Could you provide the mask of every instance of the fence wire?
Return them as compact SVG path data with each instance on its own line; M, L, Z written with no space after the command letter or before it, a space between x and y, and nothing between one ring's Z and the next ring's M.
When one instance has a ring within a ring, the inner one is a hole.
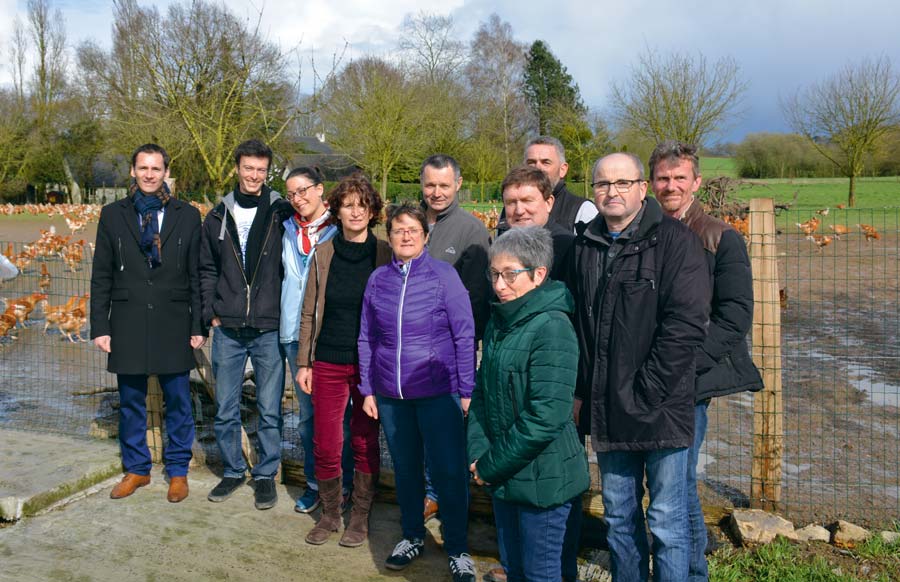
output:
M709 426L699 462L702 501L709 506L749 506L761 501L754 498L754 440L780 438L781 448L778 511L799 525L843 518L863 524L885 525L900 517L900 255L900 209L830 209L827 215L816 214L814 209L793 208L777 214L775 237L779 299L781 360L777 364L782 387L782 410L759 411L759 397L744 393L712 400L709 410ZM89 292L91 252L86 246L83 259L73 266L56 254L33 258L17 279L0 284L0 296L10 302L44 290L47 303L39 302L21 326L0 336L0 427L51 432L81 437L116 438L118 401L114 375L106 372L106 356L87 341L78 341L70 326L48 325L47 312ZM195 457L215 462L218 454L213 433L214 403L198 376L192 373L197 437ZM301 462L303 454L297 427L298 412L289 377L285 380L283 458ZM255 422L252 382L245 384L241 415L252 439ZM760 415L780 415L781 435L760 435ZM17 255L34 241L0 242L0 251ZM150 447L162 450L164 434L151 432ZM814 232L804 233L812 216L820 221ZM385 469L392 466L382 439L382 458ZM868 237L857 225L874 226ZM775 322L762 320L759 327L774 326ZM80 328L81 338L87 338L87 325ZM51 276L42 278L42 264ZM756 341L753 348L758 352L763 344Z

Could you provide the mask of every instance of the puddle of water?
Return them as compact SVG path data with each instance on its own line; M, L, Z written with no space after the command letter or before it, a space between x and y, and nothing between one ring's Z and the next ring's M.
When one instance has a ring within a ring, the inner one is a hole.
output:
M797 465L790 463L786 462L782 462L782 467L783 471L787 474L794 475L798 475L803 472L807 471L812 468L812 464L803 464Z
M900 386L890 384L873 379L877 375L877 371L867 366L859 364L848 364L846 367L850 384L858 390L866 392L874 404L884 406L900 407Z

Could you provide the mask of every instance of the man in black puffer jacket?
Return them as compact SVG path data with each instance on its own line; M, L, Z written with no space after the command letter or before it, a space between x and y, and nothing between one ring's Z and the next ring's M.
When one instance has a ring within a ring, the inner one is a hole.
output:
M675 141L665 141L655 148L649 162L652 189L664 212L688 226L701 240L705 250L713 286L710 322L707 338L697 354L697 367L695 403L695 432L688 465L688 492L692 543L689 582L700 582L708 579L705 551L708 537L697 489L697 462L707 426L707 408L711 398L746 391L759 391L763 385L761 377L750 356L746 341L753 319L753 285L751 267L744 240L736 230L721 220L707 215L695 195L702 182L696 146Z
M223 458L224 478L207 496L211 502L225 501L243 482L247 466L242 456L240 402L246 359L250 358L254 370L258 413L258 463L251 469L255 485L255 504L258 509L272 508L277 501L274 478L279 466L282 428L281 402L284 383L284 366L278 336L282 266L281 261L283 222L293 211L289 203L265 185L272 156L272 150L259 140L249 140L239 145L234 155L239 184L207 216L202 227L200 265L203 323L213 329L212 350L213 372L216 378L216 400L215 435Z
M648 580L649 553L641 504L645 477L651 499L646 517L654 538L654 576L661 580L686 580L690 547L686 487L688 451L693 440L695 353L705 339L710 297L710 277L700 241L685 225L665 215L656 200L648 197L642 162L630 153L616 153L597 160L592 173L595 198L600 215L586 225L580 225L567 270L568 283L577 303L574 321L580 352L576 398L588 402L593 449L597 451L614 578L626 580Z

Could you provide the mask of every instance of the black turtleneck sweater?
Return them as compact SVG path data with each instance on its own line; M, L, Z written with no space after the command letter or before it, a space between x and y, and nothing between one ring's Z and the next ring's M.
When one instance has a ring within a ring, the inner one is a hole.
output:
M357 340L359 333L362 302L365 289L368 279L375 267L376 251L376 238L370 231L366 241L362 243L347 242L339 228L337 235L333 238L334 254L330 264L325 292L325 301L322 326L316 345L315 359L334 364L358 364Z

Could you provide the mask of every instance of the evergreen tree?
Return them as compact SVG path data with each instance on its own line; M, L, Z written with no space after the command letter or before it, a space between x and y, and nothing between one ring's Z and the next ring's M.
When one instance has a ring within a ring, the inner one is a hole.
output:
M524 94L538 122L538 130L540 134L546 134L548 126L550 109L556 103L575 111L585 112L578 87L564 65L555 57L544 41L536 40L531 46L526 56L526 62L524 82Z

